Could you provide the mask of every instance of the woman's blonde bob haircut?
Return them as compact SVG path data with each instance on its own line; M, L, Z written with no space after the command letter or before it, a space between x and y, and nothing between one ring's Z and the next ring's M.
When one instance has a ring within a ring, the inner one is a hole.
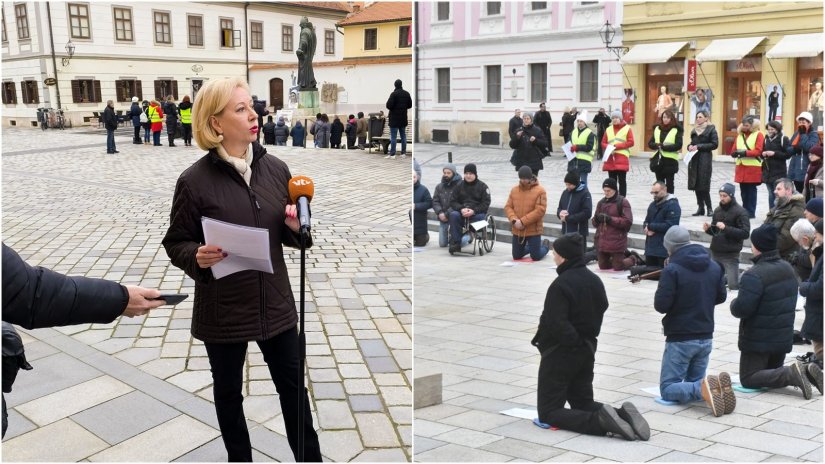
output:
M193 137L197 145L204 150L209 150L217 147L220 143L219 135L210 124L210 118L221 113L229 102L233 92L237 88L241 88L249 92L249 86L242 77L211 80L198 91L192 110L192 121Z

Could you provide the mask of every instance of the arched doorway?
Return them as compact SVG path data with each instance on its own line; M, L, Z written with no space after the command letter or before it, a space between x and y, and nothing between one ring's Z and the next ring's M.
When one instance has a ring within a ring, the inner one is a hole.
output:
M271 104L276 112L284 107L283 84L283 80L280 78L274 78L269 80L270 100Z

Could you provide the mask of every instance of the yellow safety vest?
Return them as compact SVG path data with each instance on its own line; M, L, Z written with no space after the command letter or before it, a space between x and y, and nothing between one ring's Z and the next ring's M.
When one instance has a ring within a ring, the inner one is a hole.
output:
M155 107L151 106L150 105L148 112L149 119L151 123L154 123L162 121L162 120L159 113Z
M627 141L628 135L630 129L629 125L625 125L618 133L614 133L614 126L612 125L608 127L606 132L608 144L624 143ZM629 158L630 154L629 149L616 149L612 153L623 155Z
M756 145L759 132L754 130L747 139L747 147L745 141L744 134L737 134L735 150L752 150ZM762 163L760 158L752 157L742 157L736 159L736 165L740 165L761 167Z
M185 109L180 109L179 114L180 112L181 122L184 124L191 124L191 106L190 108L183 110Z
M579 131L577 136L572 134L572 145L586 145L588 137L592 134L591 130L588 128L584 128L586 129ZM590 152L584 152L576 151L576 158L584 160L588 162L592 162L595 152L595 142ZM573 131L575 132L577 129Z
M658 125L654 130L654 139L657 143L661 143L663 145L670 145L675 144L677 131L675 127L670 130L666 136L664 141L661 140L661 131ZM670 158L679 161L679 151L673 152L662 150L661 151L662 156L666 158Z

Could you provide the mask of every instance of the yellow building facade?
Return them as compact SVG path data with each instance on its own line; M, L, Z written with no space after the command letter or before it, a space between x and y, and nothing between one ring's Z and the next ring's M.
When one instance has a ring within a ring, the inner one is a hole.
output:
M412 56L412 47L407 44L408 31L411 26L411 20L403 21L379 23L375 24L363 24L344 26L344 59L353 58L370 58L394 56ZM374 48L369 48L372 44L372 33L377 39Z
M623 111L626 120L631 123L636 140L634 152L651 151L646 147L654 126L665 109L670 109L684 125L686 147L697 109L709 108L720 138L719 152L729 153L740 121L747 115L756 116L764 125L771 120L781 121L787 136L793 132L797 115L804 111L812 112L815 126L822 132L823 118L823 6L821 2L625 2L622 26L623 44L630 50L620 59L625 73Z

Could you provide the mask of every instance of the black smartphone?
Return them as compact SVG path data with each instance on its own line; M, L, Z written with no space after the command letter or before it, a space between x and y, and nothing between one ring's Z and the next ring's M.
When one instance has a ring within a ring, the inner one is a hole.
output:
M147 300L164 300L166 305L171 305L173 306L178 304L188 298L189 294L164 294L162 293L159 297L155 298L147 298Z

